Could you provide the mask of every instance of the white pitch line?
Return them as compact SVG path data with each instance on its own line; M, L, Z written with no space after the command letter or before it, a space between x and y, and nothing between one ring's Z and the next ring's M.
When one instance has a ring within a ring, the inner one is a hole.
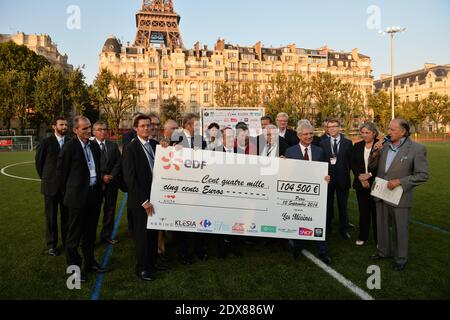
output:
M319 267L330 275L334 278L340 283L351 291L363 300L375 300L373 297L363 290L347 279L335 270L328 266L308 251L306 250L302 250L302 254L305 256Z
M12 164L5 167L1 169L0 173L6 176L17 179L32 181L36 181L38 182L42 181L40 179L36 179L23 177L12 175L5 172L5 170L11 167L19 165L24 164L34 163L34 161L30 161L28 162L24 162Z

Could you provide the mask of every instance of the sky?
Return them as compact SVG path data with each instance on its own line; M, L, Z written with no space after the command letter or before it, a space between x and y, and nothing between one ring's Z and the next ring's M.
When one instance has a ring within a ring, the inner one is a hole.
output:
M370 56L372 60L373 75L377 80L382 73L390 74L390 52L389 37L381 35L377 32L390 26L399 26L407 28L406 32L395 36L395 74L412 71L422 68L424 63L450 64L450 0L391 0L387 1L347 0L336 1L270 0L174 0L176 12L181 15L180 27L185 47L190 48L198 41L212 49L218 38L224 38L227 43L250 47L260 40L266 47L281 47L295 42L297 47L315 49L325 45L337 51L350 51L357 47L360 53ZM0 33L46 33L57 43L59 52L67 54L71 65L82 67L88 83L92 83L98 71L99 55L103 45L109 35L114 35L124 43L133 43L136 32L135 15L142 5L142 0L18 0L10 1L0 0Z

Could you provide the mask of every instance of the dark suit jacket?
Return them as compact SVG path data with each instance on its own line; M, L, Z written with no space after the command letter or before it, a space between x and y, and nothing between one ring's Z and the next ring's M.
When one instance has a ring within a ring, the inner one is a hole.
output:
M122 170L122 165L121 154L117 144L109 140L105 140L105 144L107 153L107 159L106 166L101 168L102 180L104 175L111 175L114 177L113 181L118 182L121 176ZM93 143L96 143L101 151L100 146L97 142L97 140L94 140Z
M37 150L35 157L35 166L38 174L41 179L41 193L45 195L54 196L58 191L60 187L59 177L56 173L57 167L58 156L61 150L58 142L54 134L46 138L38 145ZM66 143L70 140L66 135L64 143Z
M123 134L122 140L122 144L123 148L131 142L137 135L136 131L132 128L130 131Z
M365 148L365 141L360 141L353 146L352 156L351 163L351 168L354 176L353 187L356 190L365 190L362 185L358 178L360 174L366 173L365 170L364 154ZM371 186L373 182L377 173L377 168L373 166L368 165L368 171L372 174L372 178L369 179L369 183ZM378 139L375 139L369 158L369 163L370 165L370 158L372 155L373 147L378 141Z
M64 144L58 159L57 171L61 179L61 189L64 195L64 205L70 208L84 208L88 199L90 180L90 174L83 148L78 138L76 137ZM97 176L97 183L94 190L98 196L98 200L100 201L100 185L101 180L100 163L100 150L97 144L91 141L90 146L94 159Z
M266 143L265 136L262 134L256 137L252 137L252 141L257 147L258 155L264 155L262 154L264 150ZM278 152L279 152L278 156L284 156L286 151L290 146L286 143L285 139L281 137L279 137L278 146Z
M303 160L303 153L301 149L299 144L296 145L291 147L287 149L285 154L286 158L290 159L294 159ZM310 148L311 146L312 161L327 162L327 159L323 149L312 144L311 144Z
M190 143L187 138L183 130L182 134L177 135L173 135L176 140L171 141L171 145L180 145L185 148L189 148L190 147ZM194 135L194 140L195 148L204 150L207 146L207 144L203 137L199 135Z
M283 141L289 145L289 146L293 146L299 143L299 139L296 131L293 130L289 128L287 128L286 131L284 138L282 137L280 138L285 140Z
M139 140L140 139L134 139L125 149L123 153L122 165L123 167L123 174L125 182L128 188L128 208L133 209L142 208L142 204L147 200L150 200L151 187L153 175L153 173L150 167L147 156ZM150 140L150 144L155 154L158 142L154 140Z
M340 142L336 165L329 165L329 174L331 178L331 182L336 184L337 187L345 189L349 189L351 185L350 180L350 166L353 146L351 140L347 139L341 134L340 138ZM325 139L321 141L321 146L325 153L326 157L329 162L332 157L332 148L331 144L330 139Z

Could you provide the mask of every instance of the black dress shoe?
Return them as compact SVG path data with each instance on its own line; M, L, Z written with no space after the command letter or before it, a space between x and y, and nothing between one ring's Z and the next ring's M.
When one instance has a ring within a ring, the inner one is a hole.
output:
M138 276L141 280L146 281L151 281L155 280L155 278L151 272L147 271L144 271L137 273Z
M179 261L182 265L191 265L193 263L191 259L187 257L181 257L180 256Z
M377 253L378 254L373 254L371 257L370 255L370 259L374 260L378 260L387 259L391 257L387 257L381 256L381 255Z
M346 231L341 231L341 237L345 240L350 240L351 238L350 234Z
M319 258L321 261L327 265L330 265L331 261L331 259L328 255L324 254L319 254Z
M396 271L403 271L405 269L406 265L406 263L400 264L401 263L396 263L393 265L393 269Z
M51 248L48 250L48 254L53 257L55 257L59 254L58 253L56 248Z
M209 257L208 254L204 253L202 254L197 255L198 259L202 261L206 261Z
M106 267L102 267L98 262L94 261L91 265L86 268L86 270L90 271L94 271L100 273L105 273L110 271L110 269Z
M169 267L167 265L158 263L154 265L153 268L154 270L159 271L165 271L169 269Z

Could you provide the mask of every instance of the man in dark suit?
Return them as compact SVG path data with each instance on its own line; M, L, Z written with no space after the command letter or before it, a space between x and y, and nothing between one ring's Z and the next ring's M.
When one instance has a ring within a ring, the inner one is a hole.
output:
M218 255L218 259L225 259L230 250L234 255L238 257L242 256L242 249L241 251L242 243L242 236L225 235L219 234L216 236ZM219 152L230 153L237 153L237 147L235 141L235 134L234 130L230 127L226 127L221 130L222 138L222 145L216 148L215 151Z
M147 218L155 213L153 206L150 202L151 188L155 158L155 154L157 142L155 140L149 139L151 130L151 121L149 117L145 115L139 115L134 120L134 128L137 133L137 137L126 147L123 153L123 173L125 181L128 187L128 208L133 222L133 226L136 257L136 263L135 272L140 279L146 281L154 281L154 272L158 270L162 271L168 269L164 266L157 265L158 231L147 229Z
M135 139L137 135L135 129L131 127L131 130L122 135L122 152L125 150L126 146L130 144L133 139ZM131 239L133 236L133 229L131 213L129 212L127 207L127 212L128 234ZM125 192L127 192L128 191L125 183L122 176L121 186L121 190ZM139 112L133 115L133 122L134 124L134 119L139 116L144 114Z
M409 222L413 201L413 191L415 187L422 184L428 180L429 175L426 148L422 145L412 141L409 137L410 133L410 128L408 123L403 119L393 119L390 124L388 131L390 138L390 143L386 143L380 152L378 166L377 177L388 181L387 188L391 191L400 186L404 189L399 202L397 206L376 198L378 242L378 253L370 257L374 260L384 259L394 257L395 261L393 267L395 271L404 271L408 258ZM392 233L395 228L395 243L393 240Z
M82 259L78 252L78 246L81 244L84 260L84 271L80 280L85 280L85 273L89 271L105 272L106 270L95 260L94 251L98 221L101 203L101 191L100 150L97 144L93 143L89 140L91 133L91 124L88 118L81 116L74 117L73 129L76 137L65 144L59 156L58 161L57 169L60 176L61 187L64 195L64 203L68 208L69 212L67 237L66 242L66 249L67 263L69 266L73 265L82 266Z
M324 132L322 136L320 136L320 141L328 140L330 137L328 130L328 123L329 119L325 119L322 124L322 125Z
M327 160L324 152L321 148L316 146L312 144L313 138L313 128L310 124L306 123L301 123L297 129L299 136L300 143L296 145L291 147L286 150L286 158L291 159L296 159L304 161L312 161L327 162ZM328 250L326 241L318 241L319 257L325 264L330 264L331 260L327 252ZM294 259L298 259L300 255L302 248L302 240L294 240L294 252L293 250ZM328 183L330 181L330 177L326 175L325 179Z
M263 134L263 144L258 147L259 155L263 156L272 157L277 157L284 156L286 151L290 147L283 139L279 137L279 133L278 129L275 125L271 124L265 127Z
M321 142L321 146L325 153L326 157L329 162L329 173L331 181L328 187L328 200L327 207L328 228L327 233L330 234L332 229L332 223L334 215L334 195L336 192L339 213L340 227L340 233L343 239L347 240L351 238L347 230L355 226L349 223L347 208L348 204L349 190L351 186L350 177L350 167L352 155L352 141L346 138L340 133L341 129L340 121L336 119L330 119L327 123L327 127L330 135L330 139L326 139Z
M182 122L183 130L174 134L174 141L170 144L185 148L194 149L206 149L207 143L199 133L200 131L200 125L199 118L196 114L188 113L183 118ZM178 246L179 261L185 265L192 264L193 260L193 254L189 252L190 243L193 243L195 254L201 260L206 260L208 257L205 246L205 235L200 233L179 232L175 232L176 241Z
M100 149L101 153L100 170L101 168L102 200L104 201L103 208L103 226L100 237L101 242L105 242L113 245L119 241L112 239L112 234L114 223L119 184L121 176L121 154L117 144L111 141L106 139L107 135L107 125L103 122L99 121L94 124L93 131L95 138L92 143L97 143Z
M66 136L68 125L67 120L63 117L57 117L53 123L54 134L45 139L38 145L35 160L36 169L41 180L41 192L44 196L46 223L46 241L49 255L54 256L58 255L57 249L58 235L58 205L60 209L61 238L63 246L65 246L67 227L68 212L63 203L63 195L60 188L59 177L56 173L58 156L65 142L69 140Z
M299 143L299 139L296 132L293 130L288 128L288 122L289 118L287 114L283 112L277 115L276 120L276 124L279 130L279 136L284 139L284 140L289 146L293 146L298 144Z

